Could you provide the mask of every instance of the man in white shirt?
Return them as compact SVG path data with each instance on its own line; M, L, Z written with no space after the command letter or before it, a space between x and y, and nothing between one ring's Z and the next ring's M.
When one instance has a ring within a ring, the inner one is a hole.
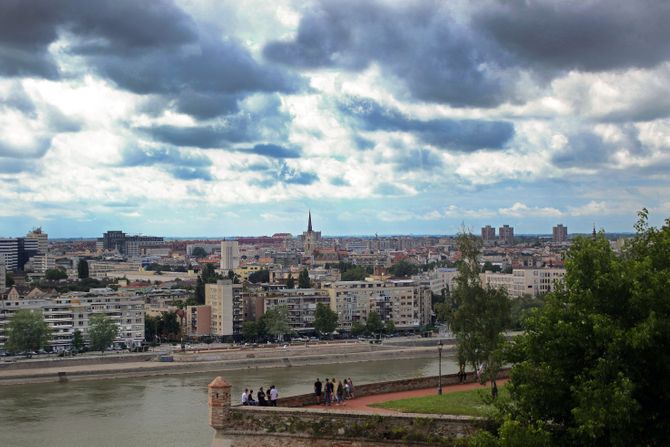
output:
M248 406L248 389L245 389L241 397L241 404L246 406L247 404Z
M272 384L270 391L270 405L275 407L277 406L278 392L277 388L273 385Z

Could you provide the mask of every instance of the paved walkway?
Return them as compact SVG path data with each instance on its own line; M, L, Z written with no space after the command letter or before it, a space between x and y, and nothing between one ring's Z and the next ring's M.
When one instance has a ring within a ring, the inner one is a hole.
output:
M371 407L370 405L378 403L415 397L419 397L433 395L437 395L437 388L430 388L381 394L366 396L345 401L344 405L332 405L327 407L323 405L312 405L305 408L328 409L335 411L347 411L351 410L362 411L381 414L396 414L401 412L383 408ZM454 384L456 385L443 386L443 394L474 389L490 389L490 383L482 385L476 383ZM499 386L508 381L504 379L496 381Z

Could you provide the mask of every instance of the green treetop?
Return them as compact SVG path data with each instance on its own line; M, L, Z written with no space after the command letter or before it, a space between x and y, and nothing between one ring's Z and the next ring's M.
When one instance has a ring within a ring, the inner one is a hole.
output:
M23 309L16 312L11 318L7 327L6 332L7 339L6 346L10 351L22 352L23 350L29 357L31 352L44 348L47 344L51 335L50 330L41 313L41 312Z
M93 314L89 321L89 329L88 333L92 350L101 352L102 353L111 346L118 334L118 325L108 316L104 314Z
M316 308L315 315L314 328L322 334L328 334L333 332L337 329L338 317L337 313L332 310L326 305L322 303L318 303Z

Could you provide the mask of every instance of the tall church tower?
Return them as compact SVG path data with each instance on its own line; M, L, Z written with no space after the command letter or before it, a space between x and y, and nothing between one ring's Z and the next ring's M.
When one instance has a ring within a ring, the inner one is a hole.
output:
M304 251L305 256L312 256L317 247L318 242L321 238L321 232L317 232L313 231L311 215L311 209L308 215L308 226L307 231L303 233Z

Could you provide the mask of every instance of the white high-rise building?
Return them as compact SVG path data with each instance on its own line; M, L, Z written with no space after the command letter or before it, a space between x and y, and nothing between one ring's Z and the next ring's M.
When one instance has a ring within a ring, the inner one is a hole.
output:
M37 241L37 253L42 255L48 253L48 234L43 232L41 228L36 228L26 234L26 240L33 240Z
M0 257L0 294L3 294L6 288L6 269L4 261L4 257Z
M215 284L205 284L205 305L211 307L211 329L210 334L218 336L228 336L238 334L240 330L241 325L244 320L244 311L242 302L239 292L242 286L232 284L231 280L220 280Z
M4 261L5 266L8 271L16 271L18 264L19 246L19 242L17 238L0 238L0 256Z
M221 270L225 272L239 268L240 264L240 260L239 245L238 241L234 240L225 240L221 242L221 259L220 266Z

